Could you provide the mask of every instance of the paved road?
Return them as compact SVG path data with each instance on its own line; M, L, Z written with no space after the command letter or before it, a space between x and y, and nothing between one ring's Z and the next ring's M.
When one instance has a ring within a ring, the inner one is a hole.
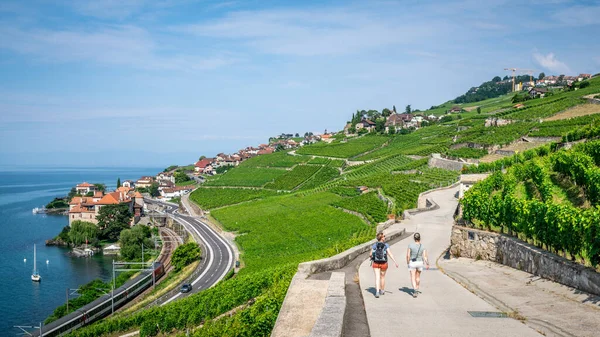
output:
M467 311L484 311L497 312L498 310L435 268L422 272L421 295L417 298L412 297L411 284L405 260L405 256L408 244L413 241L410 237L391 246L392 251L400 265L400 268L390 267L387 277L386 294L378 299L374 297L374 276L368 260L362 263L359 270L360 283L371 336L375 337L396 336L540 336L537 332L518 321L510 318L474 318ZM409 232L420 231L423 244L428 250L431 261L435 261L449 245L453 213L458 201L454 198L457 188L430 193L429 197L439 204L439 209L418 214L400 223Z
M179 214L177 205L170 203L165 203L152 200L146 200L146 202L163 205L167 214L185 227L187 231L191 233L197 242L203 246L203 264L199 267L202 269L200 274L194 277L191 282L193 289L192 294L213 286L221 280L233 268L234 260L234 254L232 249L226 241L207 224L197 217ZM187 296L191 293L182 294L178 293L164 301L163 305L172 301L178 298Z

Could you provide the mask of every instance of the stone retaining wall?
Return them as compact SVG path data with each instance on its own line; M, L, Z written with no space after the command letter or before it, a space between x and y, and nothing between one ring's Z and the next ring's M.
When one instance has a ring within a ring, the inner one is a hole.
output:
M573 262L528 244L516 238L502 234L484 231L455 225L452 230L450 252L453 256L466 258L487 260L503 264L571 287L596 295L600 295L600 274L592 269Z
M433 167L440 168L448 170L461 171L463 167L463 166L474 165L474 163L470 163L452 160L447 159L439 157L431 157L428 162L428 167Z

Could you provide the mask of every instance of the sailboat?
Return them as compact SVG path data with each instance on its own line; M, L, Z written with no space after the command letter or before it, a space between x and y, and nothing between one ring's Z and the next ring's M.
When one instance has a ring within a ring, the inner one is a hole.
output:
M36 246L34 243L34 265L33 272L31 276L32 281L39 282L41 281L41 277L38 272L37 270L36 261Z

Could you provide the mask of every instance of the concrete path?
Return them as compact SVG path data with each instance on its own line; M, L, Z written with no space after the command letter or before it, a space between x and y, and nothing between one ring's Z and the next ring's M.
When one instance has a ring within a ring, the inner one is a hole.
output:
M378 298L374 298L374 275L368 260L362 263L359 270L360 283L369 326L372 337L396 336L541 336L537 332L517 320L509 318L474 318L467 311L483 311L498 312L499 310L460 285L433 266L429 271L424 271L422 275L421 292L418 298L413 298L409 274L405 260L406 250L412 239L406 239L391 246L391 250L401 267L395 268L392 262L386 278L386 294ZM420 232L423 244L427 249L432 263L449 247L453 213L457 204L457 199L453 197L459 188L452 188L431 193L427 196L434 200L441 208L417 214L395 226L405 227L408 232Z
M505 312L514 312L523 319L526 324L548 336L598 336L600 329L600 297L591 295L580 291L507 266L488 261L479 261L463 258L455 258L447 260L440 260L439 265L444 271L448 275L468 289Z

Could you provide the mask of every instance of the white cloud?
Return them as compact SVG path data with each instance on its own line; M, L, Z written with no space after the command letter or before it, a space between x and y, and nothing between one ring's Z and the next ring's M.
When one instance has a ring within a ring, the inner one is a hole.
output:
M553 14L553 19L558 21L565 25L573 26L596 25L600 25L600 6L596 5L597 6L575 6L562 9L558 11Z
M440 24L409 22L402 24L400 20L389 20L383 16L365 12L360 12L334 8L321 8L317 10L279 10L245 11L229 13L223 18L204 23L171 27L172 31L181 32L203 37L226 39L243 44L264 53L300 56L327 55L337 55L363 52L367 50L417 41L422 37L440 33Z
M558 60L553 53L548 53L546 56L536 52L533 56L535 60L540 66L557 74L570 74L571 70L565 63Z
M175 54L167 55L161 52L159 45L148 32L138 27L113 25L114 26L104 26L100 29L81 30L69 30L25 29L6 26L0 26L0 33L3 37L0 41L0 49L5 49L22 54L33 55L38 61L53 62L63 62L92 61L100 64L121 65L130 66L135 68L159 70L206 70L216 68L239 61L234 57L228 54L204 56L196 55L179 55Z

